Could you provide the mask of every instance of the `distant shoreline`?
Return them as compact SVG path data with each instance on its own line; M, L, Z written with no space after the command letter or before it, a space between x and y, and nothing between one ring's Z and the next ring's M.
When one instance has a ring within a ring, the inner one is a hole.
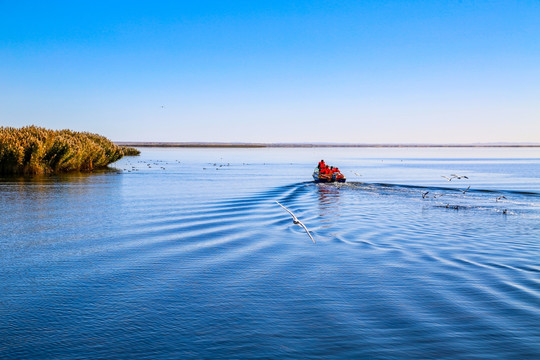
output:
M116 141L115 144L120 146L139 147L153 147L176 148L333 148L337 147L346 148L472 148L521 148L540 147L540 144L345 144L291 143L245 143L191 142L126 142Z

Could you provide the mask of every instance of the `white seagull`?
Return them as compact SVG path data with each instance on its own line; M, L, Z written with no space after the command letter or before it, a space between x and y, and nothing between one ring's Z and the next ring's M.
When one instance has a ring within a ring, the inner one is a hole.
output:
M461 192L462 190L463 195L464 194L469 190L471 186L469 185L467 189L463 190L459 189Z
M310 233L305 225L297 219L297 218L292 212L277 201L275 202L279 205L284 209L291 215L293 219L293 223L298 225L304 228L304 229L313 242L313 243L317 243L316 242Z

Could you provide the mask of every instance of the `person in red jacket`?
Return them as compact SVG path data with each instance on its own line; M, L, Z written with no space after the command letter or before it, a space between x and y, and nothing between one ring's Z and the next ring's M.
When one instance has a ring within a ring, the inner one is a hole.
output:
M344 175L340 172L339 168L336 167L334 170L335 172L335 180L339 180L344 178Z
M332 173L328 165L324 165L326 166L320 171L322 171L321 173L325 179L326 178L327 180L331 180L332 176Z
M335 180L336 172L336 167L335 169L332 165L329 170L329 174L331 175L331 179L334 180Z
M324 161L325 160L321 160L318 164L318 165L319 172L322 168L323 170L326 165Z

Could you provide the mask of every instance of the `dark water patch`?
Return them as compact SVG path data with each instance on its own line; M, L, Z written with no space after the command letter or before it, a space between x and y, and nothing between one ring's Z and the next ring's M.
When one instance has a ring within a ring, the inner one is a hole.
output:
M540 267L536 266L517 265L516 265L516 268L520 269L524 271L536 273L540 273Z

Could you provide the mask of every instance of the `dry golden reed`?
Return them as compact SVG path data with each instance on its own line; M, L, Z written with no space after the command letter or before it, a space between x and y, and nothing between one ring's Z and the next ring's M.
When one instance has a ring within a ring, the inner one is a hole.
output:
M22 128L0 127L0 173L7 174L45 174L75 171L91 171L95 169L102 168L122 158L126 152L134 153L126 148L118 146L103 136L86 132L79 132L68 130L51 130L34 126L27 126Z
M140 155L140 151L138 149L131 147L121 146L121 148L123 152L124 156L136 156Z

